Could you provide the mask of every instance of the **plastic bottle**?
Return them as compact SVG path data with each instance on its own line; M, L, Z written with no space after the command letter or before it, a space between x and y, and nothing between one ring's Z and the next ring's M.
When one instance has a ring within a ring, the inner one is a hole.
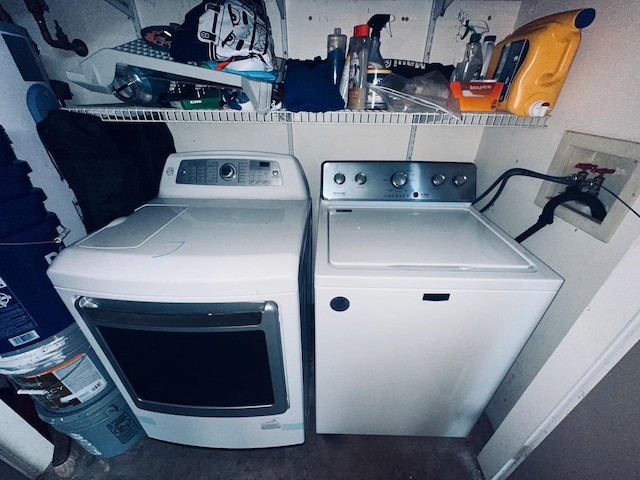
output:
M384 69L384 60L380 53L380 36L382 28L388 25L391 20L392 16L388 14L376 14L370 18L367 24L371 29L371 42L369 48L368 69Z
M470 40L465 46L463 61L457 64L452 77L452 81L465 82L480 80L483 63L481 40L482 34L489 30L485 21L473 21L467 20L465 24L466 30L460 39L464 39L471 32Z
M347 36L341 33L341 28L335 28L334 33L327 36L327 54L328 68L331 81L335 85L339 85L340 83L345 63L346 50L347 44Z
M352 110L365 110L367 91L367 72L369 48L370 44L369 31L369 27L366 23L354 27L354 34L349 43L349 51L348 55L349 69L348 94L347 107Z
M488 70L488 77L504 83L497 110L507 111L515 115L536 117L547 115L553 108L567 75L581 40L581 29L590 25L595 18L596 12L592 7L558 13L541 18L522 26L496 46Z
M368 87L371 83L375 85L381 82L392 71L385 69L384 60L380 52L380 38L381 30L392 20L392 16L388 14L376 14L370 18L367 24L371 29L371 36L367 69L367 81ZM383 98L377 93L369 88L368 90L365 108L368 110L387 110L387 105Z
M482 44L482 53L483 63L480 77L483 81L485 79L487 74L489 65L491 60L495 45L496 37L492 35L490 36L485 36L484 40Z

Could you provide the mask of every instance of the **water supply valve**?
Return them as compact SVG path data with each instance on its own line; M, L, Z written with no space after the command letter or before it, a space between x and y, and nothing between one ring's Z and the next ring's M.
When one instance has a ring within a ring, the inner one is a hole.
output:
M611 174L615 173L615 169L603 168L595 168L591 170L597 175L591 180L589 185L587 193L592 194L590 195L598 196L602 185L605 179L604 175Z
M567 188L566 191L581 191L584 187L588 186L587 175L592 171L597 168L597 165L589 163L578 163L574 167L581 170L576 174L574 174L576 180L576 184Z
M598 167L597 165L589 163L579 163L575 165L575 168L577 168L584 172L593 171Z

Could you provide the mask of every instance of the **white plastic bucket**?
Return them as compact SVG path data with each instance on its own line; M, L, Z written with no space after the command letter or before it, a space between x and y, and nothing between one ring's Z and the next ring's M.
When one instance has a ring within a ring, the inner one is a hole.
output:
M13 352L0 354L0 373L6 376L16 389L18 394L30 395L36 403L51 411L62 410L69 411L82 408L107 393L114 385L100 361L78 326L74 323L57 334L37 343Z

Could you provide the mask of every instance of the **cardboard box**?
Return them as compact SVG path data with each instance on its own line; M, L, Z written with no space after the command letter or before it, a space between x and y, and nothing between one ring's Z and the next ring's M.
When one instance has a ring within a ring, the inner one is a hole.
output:
M492 112L496 110L500 96L504 83L495 81L480 81L460 82L454 81L450 83L450 91L453 97L459 100L460 108L461 112Z

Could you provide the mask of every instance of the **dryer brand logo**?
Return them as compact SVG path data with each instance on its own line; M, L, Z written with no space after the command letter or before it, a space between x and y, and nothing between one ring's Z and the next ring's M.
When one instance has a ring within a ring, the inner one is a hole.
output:
M282 428L281 423L278 419L271 419L273 420L266 421L261 424L261 429L265 430L280 429Z

